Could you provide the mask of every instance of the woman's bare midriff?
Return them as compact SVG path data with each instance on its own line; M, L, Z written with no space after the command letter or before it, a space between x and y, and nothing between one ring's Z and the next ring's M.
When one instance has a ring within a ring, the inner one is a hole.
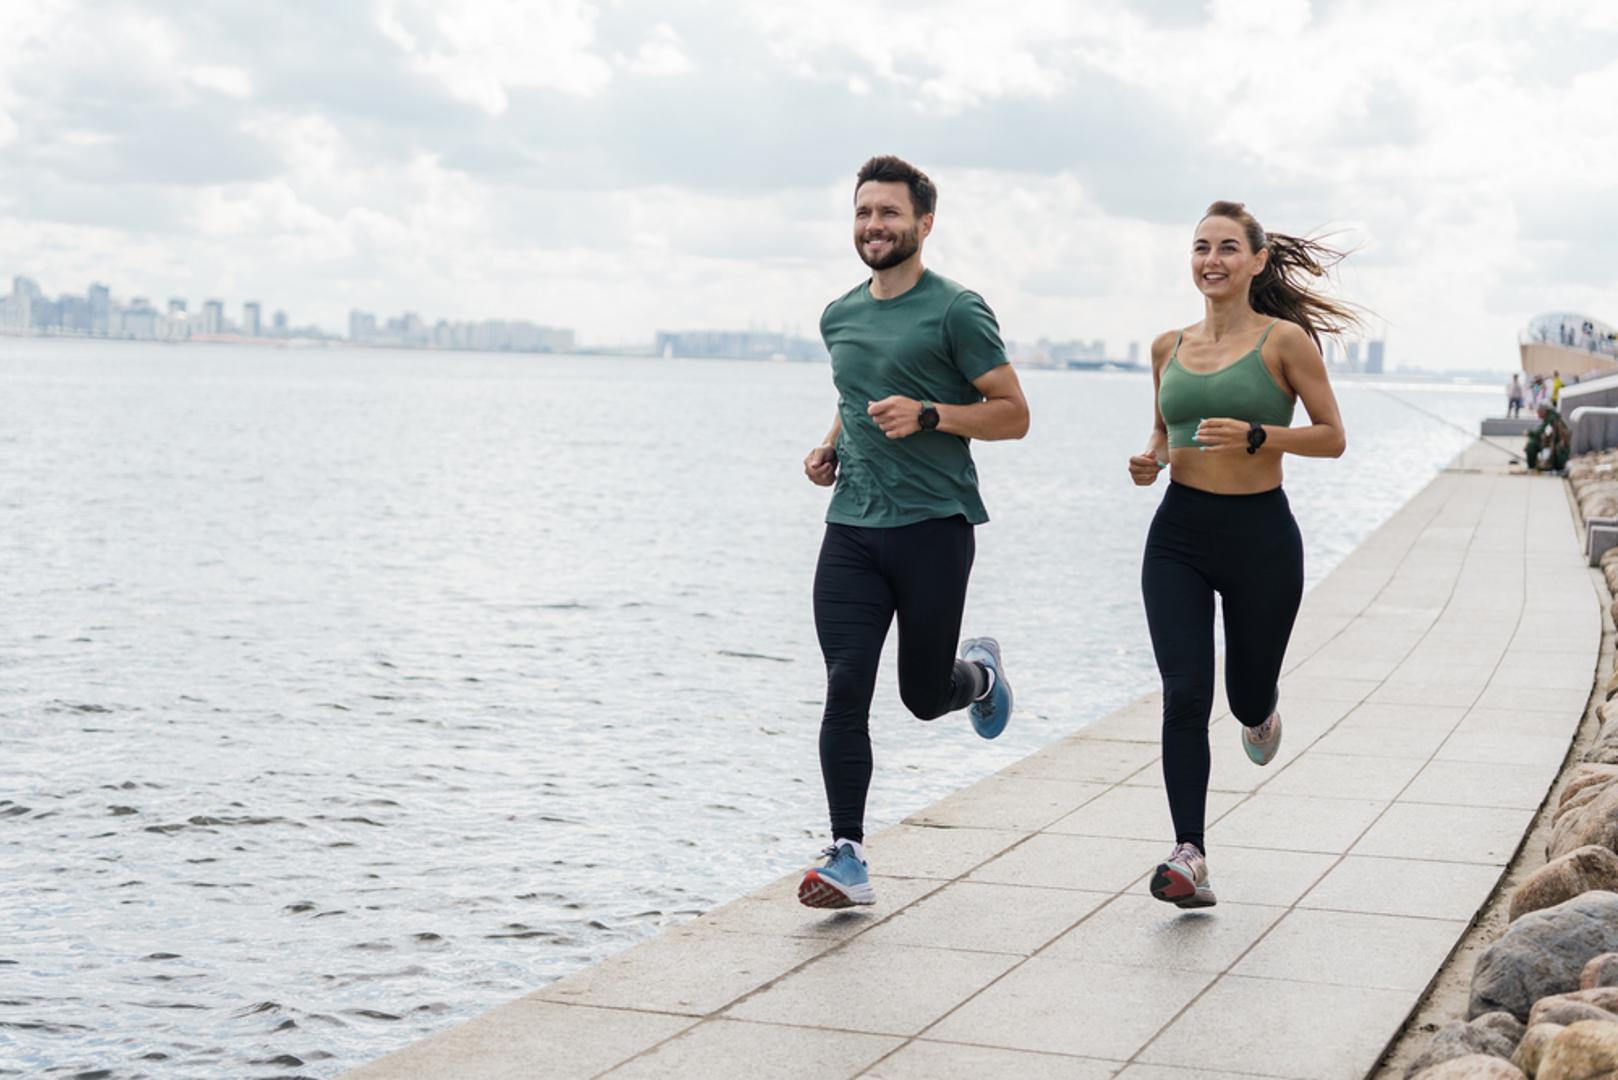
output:
M1271 490L1282 485L1281 451L1263 448L1251 456L1244 450L1203 451L1194 446L1170 450L1168 475L1173 482L1219 494L1252 494Z

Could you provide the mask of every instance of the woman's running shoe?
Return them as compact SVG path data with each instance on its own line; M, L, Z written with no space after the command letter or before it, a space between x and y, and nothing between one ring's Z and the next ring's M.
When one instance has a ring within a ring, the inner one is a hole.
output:
M828 860L822 866L809 869L805 874L798 889L798 898L803 905L815 908L838 909L875 903L875 891L869 880L867 864L859 858L849 844L838 844L821 852Z
M1254 727L1241 725L1241 739L1243 748L1248 757L1257 765L1264 766L1268 764L1276 757L1281 741L1281 719L1278 711L1273 711L1263 723Z
M974 730L984 739L993 739L1003 732L1011 714L1013 702L1012 691L1006 678L998 642L991 637L969 639L962 644L961 659L981 664L990 674L992 685L984 696L970 705L969 713Z
M1151 895L1155 898L1188 909L1214 906L1217 902L1210 883L1205 856L1194 844L1183 842L1176 845L1167 860L1159 864L1154 872L1150 885Z

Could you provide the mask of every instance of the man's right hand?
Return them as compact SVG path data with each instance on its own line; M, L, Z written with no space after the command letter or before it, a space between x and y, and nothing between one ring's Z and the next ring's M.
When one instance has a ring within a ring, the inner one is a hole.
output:
M804 471L809 480L819 486L830 486L835 483L838 462L835 449L829 445L820 445L810 451L804 460Z
M1137 486L1148 486L1155 483L1161 470L1161 466L1154 454L1141 454L1129 457L1129 471L1132 479Z

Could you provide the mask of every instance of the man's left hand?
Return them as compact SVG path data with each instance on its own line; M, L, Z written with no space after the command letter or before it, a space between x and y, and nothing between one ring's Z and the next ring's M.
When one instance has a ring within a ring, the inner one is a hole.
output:
M889 439L899 439L912 435L920 431L919 417L921 405L917 400L895 395L868 404L867 412Z

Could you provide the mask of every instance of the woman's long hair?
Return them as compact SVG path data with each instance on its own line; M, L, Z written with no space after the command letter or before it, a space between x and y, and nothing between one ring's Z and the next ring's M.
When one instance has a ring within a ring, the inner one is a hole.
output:
M1320 348L1322 334L1335 334L1359 327L1361 319L1353 307L1305 286L1305 278L1324 279L1347 254L1313 239L1266 232L1241 202L1217 201L1210 205L1203 218L1216 216L1230 219L1241 225L1253 253L1267 248L1270 254L1264 270L1252 281L1248 301L1258 313L1298 323Z

